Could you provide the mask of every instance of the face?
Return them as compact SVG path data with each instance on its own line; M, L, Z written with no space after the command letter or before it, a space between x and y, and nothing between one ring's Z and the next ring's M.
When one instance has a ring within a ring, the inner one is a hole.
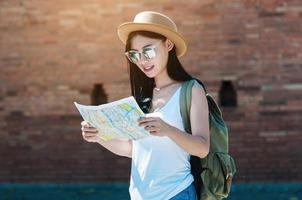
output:
M132 59L134 62L146 76L150 78L154 78L158 76L163 73L166 73L167 64L169 52L173 47L173 43L169 40L163 41L159 39L154 39L138 35L133 37L131 41L131 50L126 53L127 57Z

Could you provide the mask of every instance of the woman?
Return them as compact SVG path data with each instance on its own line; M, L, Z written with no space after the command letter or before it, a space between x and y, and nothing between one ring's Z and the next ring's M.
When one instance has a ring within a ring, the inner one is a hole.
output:
M208 107L206 97L203 88L197 81L192 90L192 97L190 119L192 135L185 133L179 109L179 103L180 89L183 82L193 78L186 72L177 58L185 54L186 50L186 42L177 30L175 23L168 17L159 13L148 11L144 11L136 15L133 22L127 22L120 25L118 29L118 35L121 40L126 46L126 50L125 54L128 59L132 94L136 99L141 108L146 112L151 114L149 116L138 120L139 125L143 127L152 134L151 136L134 141L117 139L105 142L98 137L96 129L92 127L86 122L82 122L82 133L85 140L89 142L96 142L103 146L115 154L132 158L130 186L129 190L131 199L135 200L168 199L185 199L196 200L196 195L193 183L193 177L190 171L190 155L197 156L203 158L208 154L209 148L209 134Z

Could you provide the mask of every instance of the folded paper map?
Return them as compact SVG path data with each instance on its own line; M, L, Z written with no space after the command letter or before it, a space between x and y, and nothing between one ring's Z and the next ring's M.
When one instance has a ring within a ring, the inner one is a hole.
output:
M139 126L137 120L145 115L138 105L133 96L98 106L94 106L82 105L75 102L74 103L84 120L90 123L94 127L98 130L98 133L102 139L106 141L117 138L134 140L142 138L151 134L147 131L143 129L145 128Z

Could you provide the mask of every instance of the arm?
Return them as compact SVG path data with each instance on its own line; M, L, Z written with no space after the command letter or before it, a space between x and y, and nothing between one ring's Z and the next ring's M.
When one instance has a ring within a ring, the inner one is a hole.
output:
M109 141L105 141L101 139L100 139L96 142L98 143L113 153L120 156L123 156L131 158L132 156L132 141L130 140L114 139Z
M167 136L171 139L191 155L197 156L201 158L206 157L209 151L209 138L210 140L209 131L208 106L206 97L203 88L199 85L194 85L192 89L192 99L190 111L190 121L191 125L192 135L184 132L175 127L169 125L159 118L153 117L148 117L138 121L141 126L143 126L152 134L159 136Z
M210 136L209 131L208 106L207 101L204 90L201 86L195 84L192 88L192 99L190 111L190 119L192 135L186 133L174 127L171 129L174 130L169 132L168 136L185 150L192 155L197 156L201 158L206 157L209 151L209 144Z
M93 127L89 125L86 121L84 121L81 123L82 127L82 134L84 139L89 142L93 142L97 143L101 145L108 150L117 155L131 158L132 156L132 141L130 140L115 139L107 141L102 140L97 133L97 130Z

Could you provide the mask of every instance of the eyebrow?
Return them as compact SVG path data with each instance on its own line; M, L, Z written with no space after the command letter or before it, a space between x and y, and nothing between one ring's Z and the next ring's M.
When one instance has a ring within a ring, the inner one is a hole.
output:
M153 46L155 44L149 44L144 46L141 48L143 49L147 47ZM130 50L134 50L139 51L137 49L132 49Z

